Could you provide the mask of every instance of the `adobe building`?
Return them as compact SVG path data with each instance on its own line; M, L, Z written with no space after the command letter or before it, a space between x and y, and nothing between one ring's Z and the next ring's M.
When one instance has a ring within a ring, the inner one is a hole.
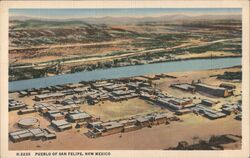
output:
M46 94L36 95L35 97L35 101L44 101L53 99L57 99L65 97L66 96L62 93L48 93L50 94Z
M195 86L192 85L187 83L182 83L180 84L174 84L170 85L170 87L175 88L180 90L194 93L195 91Z
M236 88L236 86L232 84L226 83L221 83L219 87L221 87L231 90Z
M121 123L114 121L110 122L106 122L101 124L101 125L104 129L103 133L101 134L104 136L113 134L122 132L123 131L123 127L124 127Z
M217 87L201 83L197 83L196 85L195 83L196 91L198 91L211 95L219 97L227 97L232 95L232 93L228 91L228 89L221 87Z
M24 103L20 101L17 101L11 98L9 98L9 102L8 105L9 111L18 110L26 107L27 105Z
M141 117L135 119L138 121L136 123L136 125L142 127L146 127L150 126L150 122L149 118Z
M18 113L20 115L31 113L35 113L36 112L35 108L29 108L25 107L27 108L21 109L19 110Z
M54 120L51 122L51 126L58 130L58 131L62 131L67 130L72 128L72 125L68 122L65 120Z
M68 118L70 122L74 122L76 123L80 122L89 121L92 119L92 115L91 117L88 113L85 112L78 111L74 112L70 112L68 115Z
M43 140L47 140L56 139L56 135L55 133L51 133L48 129L38 128L31 128L33 129L28 129L20 130L12 132L9 133L9 137L12 142L14 142L14 143L23 141L28 140L38 140L42 139Z
M217 104L217 102L207 99L203 99L201 102L202 105L210 106L211 107Z

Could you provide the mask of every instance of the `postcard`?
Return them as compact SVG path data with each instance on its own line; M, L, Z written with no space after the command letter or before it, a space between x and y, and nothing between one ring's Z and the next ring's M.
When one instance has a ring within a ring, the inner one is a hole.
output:
M249 2L245 1L131 1L66 1L62 2L52 1L0 2L1 10L1 105L1 157L5 158L22 157L53 157L57 158L72 157L90 158L95 157L107 158L112 157L155 157L159 158L178 157L249 157Z

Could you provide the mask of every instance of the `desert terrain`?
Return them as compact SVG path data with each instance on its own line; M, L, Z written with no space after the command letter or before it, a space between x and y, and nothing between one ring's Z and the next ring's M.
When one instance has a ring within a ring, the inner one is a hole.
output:
M111 19L107 18L99 19L80 19L68 21L58 20L30 19L10 18L10 26L9 31L10 41L9 45L10 81L50 76L62 74L114 67L153 63L198 58L241 57L241 21L240 16L236 15L226 16L202 16L192 17L181 15L175 16L166 15L166 16L154 18L127 18L123 17L119 18L112 17Z
M9 141L9 150L75 150L105 150L109 149L118 150L155 150L166 149L177 145L181 141L186 140L189 144L198 141L197 139L209 139L212 135L232 134L241 136L241 121L235 119L234 113L226 117L214 120L210 120L200 115L190 113L179 116L180 120L171 122L167 125L163 124L149 128L148 127L138 130L126 133L112 134L112 135L91 139L86 136L87 128L83 127L78 129L74 128L63 132L56 132L57 138L53 140L43 141L27 140L22 142L14 143ZM235 68L230 68L211 70L184 72L178 72L168 73L168 75L174 76L177 78L165 78L153 81L162 92L174 96L180 96L186 98L191 97L194 103L198 103L203 99L208 99L216 101L220 101L221 102L212 108L219 109L223 104L236 102L241 100L241 83L228 80L217 79L215 75L219 75L228 72L235 72L240 71L241 67L233 67ZM153 112L162 112L173 113L173 112L154 103L136 98L118 102L103 101L95 105L80 104L81 110L86 112L105 121L126 118L137 115ZM222 98L214 97L196 92L194 94L175 89L168 87L173 83L190 83L195 79L200 79L206 83L213 83L213 85L217 85L223 82L233 83L236 87L234 95L226 98ZM48 128L52 131L55 131L50 125L49 121L38 113L27 114L23 115L17 115L17 111L9 112L9 131L14 131L20 129L16 124L21 118L30 117L37 117L40 121L40 127ZM27 104L31 108L35 102L31 99L34 97L18 97L18 93L10 93L10 96L16 100L20 100ZM232 145L225 146L225 149L240 149L241 147L240 143L236 143Z

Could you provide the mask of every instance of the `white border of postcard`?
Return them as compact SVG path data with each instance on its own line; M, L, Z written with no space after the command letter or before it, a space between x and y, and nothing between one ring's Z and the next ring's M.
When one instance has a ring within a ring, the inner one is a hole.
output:
M0 2L0 22L1 26L0 33L0 70L1 76L0 80L1 86L0 85L1 115L1 157L6 158L10 158L19 157L15 154L19 151L9 151L8 148L8 75L8 22L9 20L8 9L13 8L157 8L211 8L242 8L243 48L242 68L243 74L242 90L243 92L243 107L242 130L242 150L210 151L180 151L158 150L113 150L109 151L103 150L100 152L110 152L111 156L81 156L86 158L99 157L132 157L136 158L145 157L149 158L156 157L186 157L184 158L193 157L205 157L209 158L214 157L226 157L228 158L249 157L249 1L195 1L188 0L190 1L59 1L4 1ZM57 152L63 152L51 150L49 151L23 151L32 154L28 157L36 157L35 152L44 152L54 154L54 156L42 156L45 157L59 157ZM73 151L62 151L65 152L81 152L85 153L89 151L79 151L75 150ZM64 158L69 157L80 157L78 156L59 156ZM89 152L97 152L99 151L92 150Z

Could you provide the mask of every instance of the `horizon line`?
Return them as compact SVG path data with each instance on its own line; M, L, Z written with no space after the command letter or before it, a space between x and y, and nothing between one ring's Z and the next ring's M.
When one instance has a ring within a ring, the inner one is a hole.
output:
M10 9L9 12L10 17L19 16L21 16L33 18L41 18L45 17L51 19L80 18L90 18L113 17L135 17L133 18L140 17L160 17L166 15L173 15L182 14L191 16L208 15L223 15L221 14L228 15L241 14L241 9L239 8L119 8L121 9L115 8L87 8L85 9Z

